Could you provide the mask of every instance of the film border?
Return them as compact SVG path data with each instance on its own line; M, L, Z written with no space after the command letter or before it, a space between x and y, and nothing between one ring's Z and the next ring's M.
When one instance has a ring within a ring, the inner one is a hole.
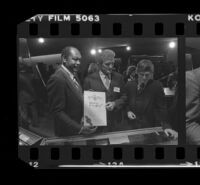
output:
M82 22L78 23L74 21L68 22L51 23L46 21L37 23L24 22L18 25L17 38L33 38L37 37L60 38L64 37L77 38L91 37L106 38L127 37L142 38L152 37L150 38L177 37L178 39L178 53L179 75L179 82L185 80L184 76L185 66L184 62L179 61L185 61L185 38L190 37L199 37L200 33L200 23L198 22L188 21L188 15L184 14L174 14L156 15L132 15L127 16L105 15L100 15L101 19L98 23L86 22ZM136 146L132 147L128 146L116 146L118 147L110 146L108 147L94 146L102 151L103 151L101 161L104 161L105 156L104 152L107 151L106 159L110 158L107 164L115 159L113 155L119 153L115 155L121 155L123 163L129 164L133 163L137 164L148 163L148 160L146 160L147 152L152 154L150 160L153 164L169 162L166 157L165 154L169 155L168 151L174 151L173 156L169 159L176 164L186 161L199 161L199 147L195 146L185 146L185 127L182 126L179 131L179 146L155 146L151 147L147 146ZM19 154L26 162L30 161L29 150L34 152L38 150L39 161L42 160L41 165L44 161L46 156L52 157L49 154L43 156L43 153L51 151L51 147L39 147L34 151L34 147L23 147L19 146ZM81 156L80 160L77 160L79 165L82 161L85 165L88 156L83 156L89 153L92 159L92 148L88 145L87 148L83 147L78 147L81 152ZM60 160L50 160L56 163L65 157L62 155L66 152L68 153L75 151L70 147L52 147L58 149L53 149L52 153L60 153ZM179 97L178 103L181 108L179 119L180 123L184 121L185 112L182 110L185 105L185 93L179 93ZM124 155L133 152L137 148L143 149L143 160L133 160L133 158L129 159L130 156ZM154 156L163 156L163 152L165 157L161 157L160 161ZM185 89L184 83L182 83L181 89ZM74 164L76 160L71 160L68 164L71 162ZM118 148L117 152L114 152L114 148ZM121 161L117 157L116 161ZM128 162L125 161L129 158ZM92 164L94 163L93 159ZM52 154L55 155L59 154Z

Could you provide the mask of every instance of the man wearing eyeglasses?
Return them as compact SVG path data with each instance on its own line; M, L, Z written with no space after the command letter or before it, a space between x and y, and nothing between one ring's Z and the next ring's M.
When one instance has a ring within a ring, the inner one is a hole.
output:
M139 62L136 70L137 76L137 80L133 81L127 83L126 88L126 92L128 103L128 108L127 115L134 129L135 128L155 127L161 124L167 136L170 136L176 139L178 137L178 133L171 128L167 122L167 111L164 98L164 93L162 85L159 81L153 80L154 68L153 63L149 60L144 59Z

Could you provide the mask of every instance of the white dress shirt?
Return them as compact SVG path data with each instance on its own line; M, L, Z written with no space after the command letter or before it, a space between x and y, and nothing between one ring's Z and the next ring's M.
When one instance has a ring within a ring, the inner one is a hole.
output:
M77 81L74 75L75 74L72 74L62 63L61 67L65 70L66 74L67 72L68 74L71 79L72 81L73 79L73 83L74 82L76 87L79 88L80 88L80 85Z

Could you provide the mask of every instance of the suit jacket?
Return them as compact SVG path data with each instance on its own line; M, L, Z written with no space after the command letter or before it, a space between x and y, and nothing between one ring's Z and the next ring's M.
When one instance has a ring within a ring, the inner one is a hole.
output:
M187 127L195 123L196 122L200 124L200 67L192 71L187 71L186 74L186 125Z
M164 128L170 127L167 123L167 111L162 84L158 81L153 80L149 80L149 81L144 89L140 92L137 88L137 82L135 81L131 81L127 83L125 89L127 97L128 105L128 110L131 110L136 116L136 120L133 121L140 127L152 127L157 126L161 123Z
M78 134L79 131L81 127L80 123L83 115L83 102L82 89L75 86L73 81L62 67L61 67L57 69L57 70L50 78L47 84L48 99L50 111L54 117L54 121L55 135L60 136L67 136L71 135Z
M99 71L92 74L87 77L86 78L84 82L84 90L91 90L101 92L105 92L106 96L106 102L111 101L115 101L116 105L115 109L112 111L107 111L107 114L108 130L106 131L110 131L114 130L115 125L122 121L121 109L123 107L126 100L126 96L124 92L124 86L125 86L122 75L116 72L113 72L111 76L111 81L109 89L107 90L102 81L100 76Z

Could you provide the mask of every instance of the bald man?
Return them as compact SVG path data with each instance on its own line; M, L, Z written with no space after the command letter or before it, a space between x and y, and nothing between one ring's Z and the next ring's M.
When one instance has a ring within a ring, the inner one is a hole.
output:
M88 126L87 127L83 126L82 122L83 110L83 97L82 90L77 74L81 61L81 55L80 51L76 48L72 47L66 47L62 50L61 57L62 64L50 78L47 84L47 88L49 105L50 111L54 118L54 127L56 136L68 136L80 134L89 134L95 132L95 129Z
M89 90L101 92L105 92L106 96L107 121L107 127L98 128L98 132L104 132L115 131L118 127L120 124L122 120L122 114L121 109L125 103L126 97L123 92L124 86L123 76L122 75L118 73L113 71L115 59L114 61L115 54L114 51L107 49L103 50L99 57L99 70L96 72L86 77L84 81L84 90Z

